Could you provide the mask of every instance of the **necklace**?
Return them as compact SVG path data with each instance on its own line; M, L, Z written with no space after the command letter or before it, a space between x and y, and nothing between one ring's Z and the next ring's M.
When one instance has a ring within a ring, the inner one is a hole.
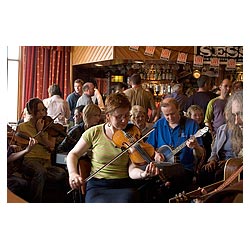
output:
M108 126L107 122L104 126L104 130L106 135L108 138L108 139L112 140L112 139L114 132L111 126Z

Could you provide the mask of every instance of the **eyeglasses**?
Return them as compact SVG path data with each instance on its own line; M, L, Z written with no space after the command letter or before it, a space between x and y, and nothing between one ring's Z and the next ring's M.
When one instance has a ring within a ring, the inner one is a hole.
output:
M143 119L147 117L143 114L143 115L134 116L134 119Z
M120 121L125 119L129 119L130 118L130 114L128 113L124 115L119 115L115 116L117 115L111 115L114 117L118 120L120 120Z

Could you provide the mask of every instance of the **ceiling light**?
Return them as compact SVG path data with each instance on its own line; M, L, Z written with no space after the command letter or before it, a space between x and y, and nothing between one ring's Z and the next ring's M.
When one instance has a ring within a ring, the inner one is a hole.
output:
M137 60L133 62L136 62L134 63L142 64L144 62L142 61Z
M198 70L194 70L193 75L194 78L198 79L201 75L200 71Z

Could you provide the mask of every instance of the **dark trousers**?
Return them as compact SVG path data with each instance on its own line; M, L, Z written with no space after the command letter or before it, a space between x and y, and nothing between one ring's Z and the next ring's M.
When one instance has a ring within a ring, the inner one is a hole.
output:
M122 179L102 179L92 178L87 182L86 191L85 202L88 203L127 203L138 202L138 198L137 195L136 190L134 187L133 182L132 180L128 178Z
M30 181L30 202L42 202L43 200L43 193L44 187L46 182L53 183L57 183L59 182L63 184L66 180L67 175L65 170L59 167L53 166L52 167L49 160L48 160L37 158L24 158L23 164L23 168L22 170L25 175Z
M138 193L140 198L140 202L147 203L168 203L170 198L174 197L175 195L184 191L187 192L193 190L193 179L194 175L193 172L185 169L182 171L177 175L171 176L171 178L167 178L163 180L157 176L154 177L147 180L136 180ZM171 184L167 185L166 186L166 182L167 181Z
M9 176L8 175L7 182L7 186L9 189L11 191L18 196L24 199L25 200L29 199L28 198L27 193L28 195L28 181L21 177L13 175Z
M224 176L224 168L215 169L214 171L209 172L203 168L200 171L198 179L198 183L200 187L204 187L216 182L223 180Z

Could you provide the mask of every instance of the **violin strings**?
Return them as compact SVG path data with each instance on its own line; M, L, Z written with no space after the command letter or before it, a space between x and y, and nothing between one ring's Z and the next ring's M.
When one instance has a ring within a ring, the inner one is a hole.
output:
M147 152L141 148L142 147L138 144L135 144L134 146L135 148L139 153L144 160L148 163L152 162L151 161L151 159ZM134 137L129 133L125 132L125 136L129 139L130 143L134 143L136 141ZM132 142L131 140L132 138Z

